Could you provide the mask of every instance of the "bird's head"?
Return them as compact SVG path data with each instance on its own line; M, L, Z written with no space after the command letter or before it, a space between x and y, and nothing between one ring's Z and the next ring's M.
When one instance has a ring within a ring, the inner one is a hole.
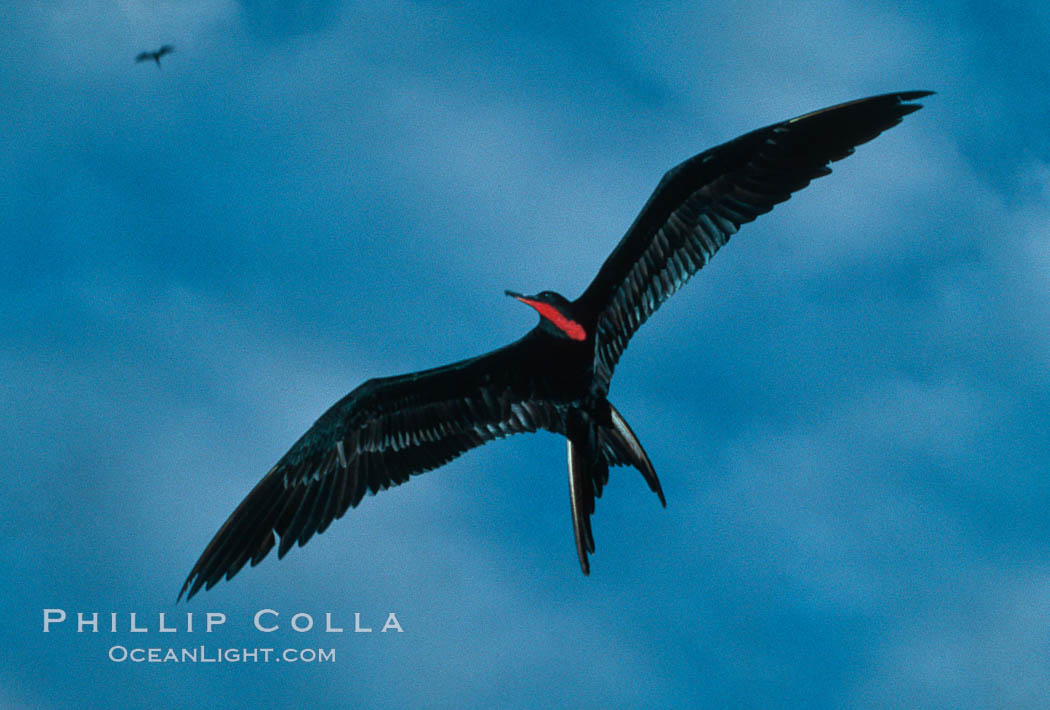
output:
M541 317L540 326L546 330L558 336L578 341L585 341L588 335L585 328L572 313L572 305L570 301L558 293L551 291L544 291L532 296L527 296L508 290L506 294L535 309Z

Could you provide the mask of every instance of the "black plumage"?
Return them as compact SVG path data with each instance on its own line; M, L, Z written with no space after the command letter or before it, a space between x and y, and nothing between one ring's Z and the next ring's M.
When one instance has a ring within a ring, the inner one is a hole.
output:
M303 545L366 495L407 481L411 476L443 465L468 450L503 436L543 429L564 435L567 439L571 509L578 556L583 573L589 572L588 554L595 551L590 519L611 467L629 465L639 470L651 488L666 505L656 473L636 436L607 398L612 373L630 338L646 319L714 255L740 227L831 170L827 167L921 107L914 101L932 92L918 91L876 96L824 109L751 132L689 159L669 171L583 294L574 302L548 290L529 297L507 292L540 312L540 324L516 342L482 356L430 370L365 382L329 409L267 473L222 526L191 571L178 596L193 594L237 573L246 563L257 564L278 543L279 558L296 544Z
M136 63L140 63L146 61L153 61L157 64L158 68L161 66L160 62L160 58L175 51L173 46L167 44L162 46L157 50L150 52L146 51L142 52L136 56Z

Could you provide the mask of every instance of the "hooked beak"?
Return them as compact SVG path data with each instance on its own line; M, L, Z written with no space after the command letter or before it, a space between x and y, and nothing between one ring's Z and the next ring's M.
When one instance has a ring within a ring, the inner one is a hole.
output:
M540 303L536 301L532 298L523 294L509 290L505 290L505 294L524 304L529 306L532 308L539 310Z

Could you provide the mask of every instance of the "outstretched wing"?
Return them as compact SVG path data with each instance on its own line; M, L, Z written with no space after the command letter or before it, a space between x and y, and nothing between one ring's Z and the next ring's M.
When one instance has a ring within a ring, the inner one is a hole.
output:
M179 593L190 598L203 586L208 590L225 576L229 580L250 560L253 567L275 546L275 534L280 537L278 556L282 557L297 542L300 546L362 500L363 496L406 482L410 476L441 466L471 448L514 433L560 428L560 416L554 405L531 397L532 385L520 349L529 347L532 333L518 342L477 358L431 370L366 382L327 410L262 479L218 531L193 568Z
M161 57L174 52L175 50L174 45L167 45L160 46L160 48L157 52L157 56Z
M145 61L150 61L154 58L152 54L148 52L142 52L137 55L135 61L137 63Z
M712 257L742 225L765 213L816 178L830 173L829 163L850 155L856 146L872 139L921 106L910 102L933 93L925 90L876 96L834 106L753 131L683 162L666 173L645 206L579 300L599 315L596 330L596 375L606 389L614 369L632 335L650 315Z

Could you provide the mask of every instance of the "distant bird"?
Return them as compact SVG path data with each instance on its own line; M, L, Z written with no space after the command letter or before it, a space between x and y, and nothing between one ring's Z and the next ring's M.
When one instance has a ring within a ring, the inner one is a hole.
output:
M280 535L279 557L318 534L368 494L406 482L410 476L442 466L468 450L507 435L543 429L566 436L572 523L582 573L589 574L588 554L595 551L590 519L612 466L633 465L665 506L665 499L652 464L631 428L607 397L614 369L634 332L744 225L830 171L829 166L921 107L912 102L933 92L915 91L871 97L827 108L754 131L689 159L667 172L644 207L583 294L573 302L549 290L528 297L511 291L506 293L539 312L539 324L516 342L479 357L425 371L367 381L328 409L247 495L210 542L186 579L178 598L233 577L249 560L253 566L266 557Z
M142 52L136 56L136 63L152 60L156 62L157 66L160 67L160 58L175 51L174 46L165 44L157 50L152 52Z

